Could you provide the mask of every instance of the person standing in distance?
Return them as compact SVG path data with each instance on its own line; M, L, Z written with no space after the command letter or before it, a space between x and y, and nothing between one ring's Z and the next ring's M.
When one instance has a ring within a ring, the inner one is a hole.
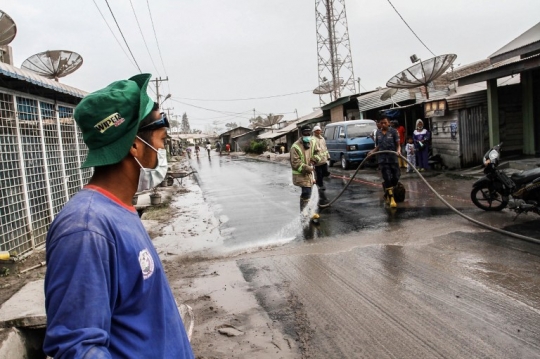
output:
M94 167L94 173L88 184L70 199L54 220L47 234L46 245L47 272L45 278L45 303L47 318L47 328L43 347L45 354L57 358L194 358L180 315L158 254L137 213L131 202L134 194L158 185L165 177L167 169L165 144L169 122L146 92L151 74L140 74L125 80L117 81L102 89L87 95L75 109L74 117L82 132L84 141L89 151L82 168Z
M400 169L398 164L397 155L384 153L377 156L380 170L384 181L383 186L385 190L385 194L386 202L393 208L397 207L393 194L393 190L400 178ZM369 154L384 150L393 151L401 154L399 134L395 128L389 126L389 122L385 114L380 121L380 130L377 131L376 138L376 146Z
M290 155L290 161L293 177L293 184L297 186L301 187L300 206L300 211L302 211L307 205L311 197L313 182L313 174L314 168L311 164L311 129L308 124L301 127L301 137L291 146Z
M429 170L429 166L428 162L429 154L428 142L430 138L429 132L424 128L423 121L419 118L416 122L416 128L413 133L413 138L415 146L416 159L416 163L419 171Z
M327 162L329 158L329 154L324 137L321 134L321 130L320 126L316 125L313 129L314 136L312 138L313 145L312 146L312 157L311 161L313 162L315 166L316 182L318 189L323 191L327 188L324 187L323 178L329 176L328 166Z

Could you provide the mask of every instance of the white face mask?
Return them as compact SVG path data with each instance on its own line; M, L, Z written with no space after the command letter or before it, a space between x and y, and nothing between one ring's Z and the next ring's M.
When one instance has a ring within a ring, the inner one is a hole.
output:
M157 150L152 146L137 136L139 139L155 151L157 152L158 156L158 162L156 168L152 169L144 168L138 160L138 159L134 157L138 164L141 166L137 191L140 192L155 187L161 183L165 178L167 171L168 167L166 153L166 149L161 149Z

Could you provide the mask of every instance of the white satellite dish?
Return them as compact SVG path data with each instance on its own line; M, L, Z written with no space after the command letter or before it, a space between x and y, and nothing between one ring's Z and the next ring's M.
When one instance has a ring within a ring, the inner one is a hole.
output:
M426 96L429 100L428 84L443 74L451 65L458 56L454 54L443 54L416 64L402 71L393 77L387 82L386 86L390 88L396 88L394 89L405 88L409 89L417 87L424 86L426 91Z
M34 55L25 60L21 66L22 69L29 70L47 78L57 80L61 77L67 76L77 70L83 64L83 58L78 54L74 52L65 50L51 50L43 52Z
M10 44L16 36L17 30L16 25L13 19L9 15L4 12L0 10L0 46L4 46Z
M385 101L392 98L392 96L396 94L398 90L399 89L394 88L390 88L381 95L380 98L381 101Z
M386 90L380 97L381 101L386 101L390 99L392 102L392 107L397 106L398 106L393 100L392 96L396 94L398 91L398 89L393 88Z
M344 81L344 80L340 78L334 83L334 81L330 80L322 82L318 87L313 90L313 94L319 94L317 95L327 94L333 91L343 85Z

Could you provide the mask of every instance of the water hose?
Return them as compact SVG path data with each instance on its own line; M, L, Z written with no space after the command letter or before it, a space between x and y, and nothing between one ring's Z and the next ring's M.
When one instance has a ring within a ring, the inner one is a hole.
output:
M449 203L440 195L436 191L427 181L417 169L414 165L409 162L407 158L393 151L384 150L369 154L366 157L360 164L345 186L338 194L336 197L326 204L320 204L319 207L323 209L329 207L337 201L345 191L356 176L368 158L372 156L385 153L388 154L394 154L408 163L411 167L420 177L423 181L438 199L454 212L463 218L479 226L495 232L540 245L540 239L522 235L491 226L474 219L464 214L458 210Z

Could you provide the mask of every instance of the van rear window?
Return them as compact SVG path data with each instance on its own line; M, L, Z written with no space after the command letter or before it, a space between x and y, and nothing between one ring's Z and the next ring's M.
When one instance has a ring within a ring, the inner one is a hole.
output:
M370 136L373 131L377 128L375 124L364 123L360 123L362 124L347 125L347 137L350 138L361 137L365 137Z

